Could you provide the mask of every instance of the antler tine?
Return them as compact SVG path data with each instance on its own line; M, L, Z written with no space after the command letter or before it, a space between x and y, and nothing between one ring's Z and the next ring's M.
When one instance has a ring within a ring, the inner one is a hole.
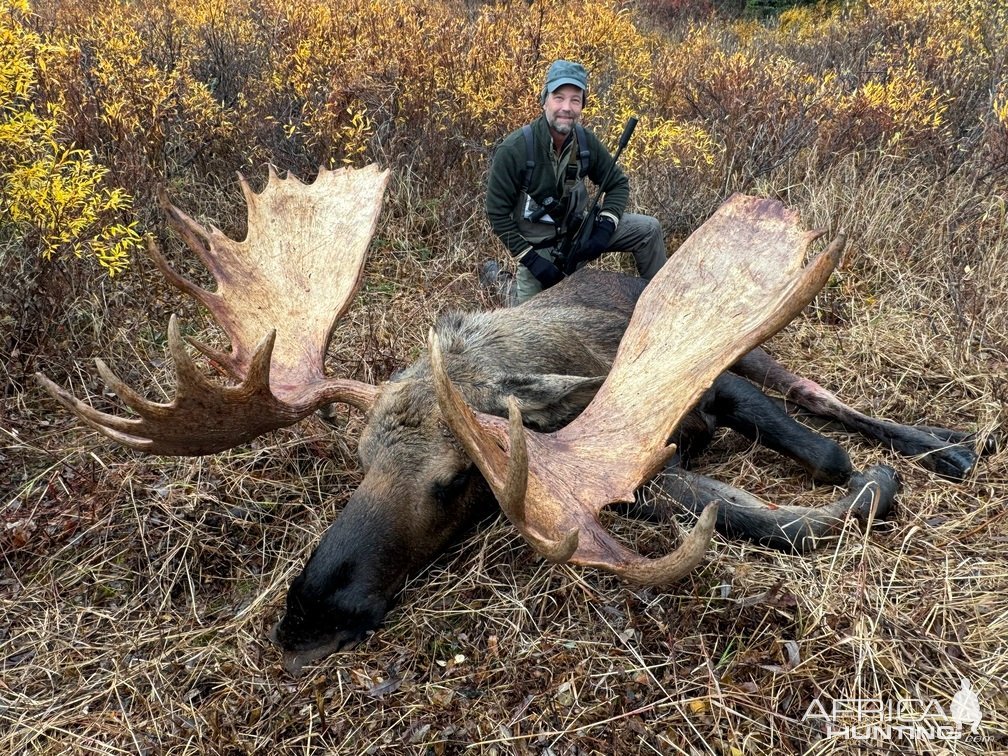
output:
M525 431L519 406L514 396L507 396L507 402L509 414L508 423L510 450L505 488L499 500L499 504L511 522L517 527L524 538L538 553L551 562L562 563L569 561L577 549L580 538L579 528L572 528L556 540L544 537L531 528L526 518L525 503L528 481L528 458Z
M187 278L179 274L170 266L153 239L148 238L147 243L148 254L164 277L177 288L200 302L212 312L218 307L216 295L199 286ZM231 380L240 381L242 377L240 366L236 364L230 354L211 347L195 339L187 337L186 341L196 348L230 376ZM205 257L206 253L204 249L200 254L207 266L211 267L214 263ZM190 247L198 251L203 250L201 246L193 247L194 242L190 242ZM241 176L240 179L243 183L243 191L247 188L247 184ZM198 224L193 223L195 228L200 228Z
M45 390L65 408L76 415L80 420L93 429L122 445L142 451L147 451L151 443L149 439L139 437L124 431L123 428L134 428L139 421L126 419L100 412L63 389L41 373L36 373L35 378Z
M189 249L194 252L212 272L214 268L214 259L210 253L212 241L211 236L203 226L182 210L172 203L164 186L159 186L157 190L158 204L172 229L183 239ZM154 261L164 263L164 259L159 252ZM176 274L177 278L192 286L196 285ZM173 276L168 279L178 286ZM180 286L184 291L189 292L189 288ZM153 243L149 241L148 246L149 250ZM164 273L165 267L158 266Z
M247 206L250 206L255 200L255 194L243 173L239 171L237 173L237 177L242 194ZM272 164L269 167L272 172Z
M693 528L676 550L663 557L654 559L638 558L625 567L608 564L600 565L603 569L611 571L625 580L643 585L658 586L670 584L682 579L695 569L702 562L715 529L719 508L717 504L712 502L705 507Z
M525 500L528 468L524 432L520 411L514 397L508 396L509 417L506 431L510 439L510 455L506 455L502 449L504 428L500 418L483 415L478 419L447 374L438 337L432 328L428 335L429 352L433 377L440 407L446 422L490 483L506 516L538 553L553 562L566 562L576 550L579 533L575 527L558 539L549 539L528 528L525 519ZM502 466L506 469L503 474L498 473ZM481 434L481 428L489 432Z
M146 245L148 254L158 269L169 282L184 293L207 305L208 300L212 299L214 295L175 271L169 264L152 238L148 237Z
M273 166L264 192L255 194L241 175L239 181L248 206L248 232L245 240L237 243L212 226L209 231L173 204L162 188L157 196L170 224L204 263L218 284L215 292L207 291L173 270L153 241L147 244L151 258L169 282L205 305L232 342L229 354L192 339L190 343L228 373L236 385L219 385L203 375L187 352L175 318L170 319L168 345L176 367L176 398L165 404L144 400L101 362L98 371L113 390L140 418L117 418L84 405L40 374L41 385L85 422L116 441L155 453L181 455L213 453L245 442L265 432L296 422L324 404L340 401L368 410L377 390L365 383L325 377L324 358L332 330L359 287L366 253L378 219L389 174L372 166L362 169L321 170L312 185L291 177L279 179Z
M739 357L786 325L819 292L838 262L845 241L842 233L806 267L802 267L809 244L823 233L801 231L796 214L775 201L734 195L680 248L643 292L606 380L586 409L568 426L548 435L527 431L510 433L512 455L518 449L528 468L521 525L523 534L532 532L553 543L574 529L581 534L571 562L603 568L635 582L660 583L678 579L699 562L716 522L717 506L709 505L677 552L656 560L646 559L617 543L599 524L597 514L611 502L630 501L636 488L659 471L671 452L666 439L714 379ZM502 486L507 459L502 450L500 420L443 407L447 421L482 471L506 510L515 510L514 495ZM486 455L487 438L495 439L494 451ZM519 479L518 473L508 472L507 479ZM449 393L439 384L439 395Z

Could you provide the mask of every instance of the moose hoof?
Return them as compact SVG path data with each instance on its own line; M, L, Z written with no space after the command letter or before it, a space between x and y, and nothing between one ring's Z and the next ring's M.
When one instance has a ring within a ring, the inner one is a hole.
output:
M961 482L968 476L973 469L978 459L977 454L966 446L958 445L951 445L923 454L919 460L920 464L926 468L945 478L955 482Z
M888 517L893 507L896 495L901 485L895 469L886 465L872 465L862 472L852 475L848 485L852 493L860 491L852 503L850 511L862 522L866 522L872 514L871 509L875 507L874 516L878 520Z

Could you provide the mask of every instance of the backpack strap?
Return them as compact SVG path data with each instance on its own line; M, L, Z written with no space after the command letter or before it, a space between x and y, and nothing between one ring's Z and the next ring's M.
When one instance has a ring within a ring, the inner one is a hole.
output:
M578 176L582 178L587 175L590 168L590 150L588 149L587 140L584 127L578 122L574 126L579 149L578 158L579 171Z
M527 194L530 187L535 166L534 151L535 141L531 124L526 124L522 128L526 146L526 160L525 169L522 179L521 191Z

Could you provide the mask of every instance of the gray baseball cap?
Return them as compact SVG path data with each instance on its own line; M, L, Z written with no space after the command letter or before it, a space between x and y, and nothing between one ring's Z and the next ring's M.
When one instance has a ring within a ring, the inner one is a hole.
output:
M586 70L580 63L564 60L557 60L551 64L547 72L545 84L545 92L552 94L558 87L569 84L579 87L587 98L588 88L588 75Z

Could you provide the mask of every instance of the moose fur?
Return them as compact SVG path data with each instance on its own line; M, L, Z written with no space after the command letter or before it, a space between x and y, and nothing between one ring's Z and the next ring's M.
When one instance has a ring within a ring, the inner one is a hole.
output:
M761 393L765 383L809 410L907 454L950 478L967 475L976 459L965 434L934 428L918 429L862 416L813 383L790 373L758 348L717 379L674 435L681 452L662 476L664 488L687 508L698 512L711 499L721 502L717 527L727 534L749 538L777 548L803 550L834 529L849 514L864 519L888 514L898 487L893 469L883 465L856 472L846 452L836 443L792 419L780 403ZM427 354L380 388L358 446L364 478L289 588L284 615L271 635L284 651L286 667L295 673L303 664L354 643L381 624L408 577L424 567L476 521L497 510L489 487L442 421ZM434 327L442 345L447 373L472 407L485 413L506 416L506 396L516 396L526 426L546 432L565 426L585 408L604 379L645 284L644 280L586 269L517 308L443 315ZM848 485L849 495L822 509L767 505L735 489L686 470L690 456L700 451L722 425L796 460L818 482Z

